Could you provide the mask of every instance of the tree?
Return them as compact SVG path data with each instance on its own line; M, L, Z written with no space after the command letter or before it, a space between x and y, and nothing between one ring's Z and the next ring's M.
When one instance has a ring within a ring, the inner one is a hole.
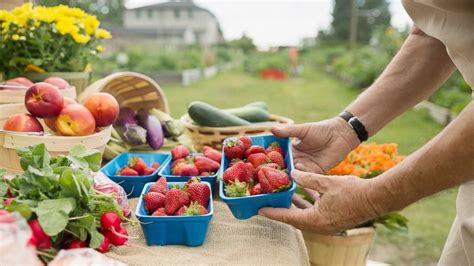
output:
M251 38L249 37L244 33L240 39L234 40L230 42L230 45L235 48L241 50L246 54L256 50L256 46Z

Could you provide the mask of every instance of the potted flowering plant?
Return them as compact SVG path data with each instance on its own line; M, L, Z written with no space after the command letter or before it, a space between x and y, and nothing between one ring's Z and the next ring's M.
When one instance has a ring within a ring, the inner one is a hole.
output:
M303 232L309 255L311 264L320 265L366 265L366 260L375 236L375 225L380 224L393 231L407 231L407 219L399 213L390 213L363 224L353 229L347 230L336 236L325 236L310 232ZM331 175L350 175L357 176L361 178L372 178L379 175L398 164L405 157L398 155L397 145L392 143L388 144L372 144L362 144L348 154L342 162L327 173ZM305 193L303 189L296 191L309 201L313 201Z
M90 75L90 60L105 50L101 40L111 38L111 33L99 27L100 23L95 16L90 15L78 8L72 8L62 5L51 7L38 6L34 7L31 3L27 3L10 11L0 9L0 69L6 79L21 75L25 75L33 80L42 80L49 76L59 76L69 81L80 93L87 85Z

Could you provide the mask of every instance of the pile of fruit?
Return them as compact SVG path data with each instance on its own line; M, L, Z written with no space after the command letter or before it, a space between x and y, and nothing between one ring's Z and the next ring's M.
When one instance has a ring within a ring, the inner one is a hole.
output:
M183 145L179 145L171 150L172 160L171 171L172 175L179 176L211 176L216 174L220 167L222 153L212 148L213 147L204 146L202 155L198 155L190 154L189 149Z
M29 113L20 113L13 115L7 119L3 126L3 130L21 132L44 132L44 128L37 118L42 118L47 127L52 131L60 135L69 136L83 136L92 134L98 130L97 128L109 126L117 119L119 111L119 107L118 103L114 97L107 93L95 93L86 98L82 104L78 104L75 100L67 97L63 97L60 90L67 88L70 85L66 81L60 78L50 78L43 82L33 84L22 78L16 78L17 82L22 82L25 84L32 84L26 89L25 98L25 106Z
M34 84L32 81L24 77L18 77L6 81L1 83L0 84L0 90L23 90L25 91ZM46 79L42 82L48 83L58 88L59 89L66 89L70 87L69 83L65 80L61 78L57 77L50 77ZM4 85L6 86L1 86Z
M116 175L119 176L145 176L153 174L160 166L159 162L155 162L149 167L148 167L142 158L136 157L132 157L129 161L127 165L123 167L118 171Z
M209 204L210 196L210 189L208 185L196 177L189 179L182 189L178 186L168 189L166 177L160 177L150 188L148 192L143 197L147 213L153 216L185 216L204 215L208 213L207 209Z
M225 156L230 160L229 167L223 172L223 179L225 186L225 192L228 197L240 197L278 192L288 189L292 185L286 168L284 159L285 155L284 151L278 142L272 142L266 148L257 145L253 145L251 138L245 136L237 139L227 139L223 144Z

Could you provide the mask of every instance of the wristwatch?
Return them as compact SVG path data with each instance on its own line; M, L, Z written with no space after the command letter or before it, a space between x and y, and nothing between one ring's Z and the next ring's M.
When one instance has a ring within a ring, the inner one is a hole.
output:
M343 111L339 116L340 117L346 121L349 125L356 133L361 143L368 139L368 133L365 127L358 117L354 115L347 111Z

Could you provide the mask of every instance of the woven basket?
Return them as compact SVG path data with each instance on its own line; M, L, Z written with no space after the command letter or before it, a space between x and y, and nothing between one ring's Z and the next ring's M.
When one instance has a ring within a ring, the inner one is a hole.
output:
M21 90L15 89L17 90L0 90L0 104L19 103L24 103L26 90ZM76 99L76 91L75 87L68 87L70 88L62 89L60 90L61 94L66 97L70 97L71 98Z
M375 228L370 227L347 230L344 236L334 236L320 235L315 233L303 231L303 235L309 256L311 265L338 266L342 265L361 266L365 266L367 263L367 258L376 234Z
M111 127L105 127L100 132L86 136L74 137L66 136L44 135L44 136L32 134L15 132L4 131L0 130L0 169L5 169L11 173L17 173L22 172L19 161L19 158L16 153L16 148L25 147L42 143L44 143L51 155L68 154L72 147L77 144L81 144L90 149L97 149L103 152L106 144L109 140L111 135ZM27 112L23 104L8 104L4 105L0 105L0 128L3 128L3 125L10 116L17 113L25 113ZM44 124L42 119L39 119L45 129L47 134L51 134L51 133Z
M164 93L156 82L147 76L133 72L117 72L99 80L90 85L79 97L79 101L83 101L88 96L94 93L101 92L105 92L109 93L115 97L121 107L128 107L137 110L142 108L146 109L155 108L159 109L169 114L169 108L166 97Z
M194 123L187 113L180 118L186 129L185 133L191 140L195 150L201 150L205 145L220 149L224 140L229 137L248 135L257 135L270 132L271 128L279 124L293 124L294 121L286 117L275 115L270 115L270 122L252 124L247 126L223 127L202 127L195 124Z
M49 77L59 77L65 79L70 85L74 87L77 94L78 95L84 91L89 84L91 79L91 72L48 72L46 73L25 73L25 77L35 82L39 82L44 80Z

